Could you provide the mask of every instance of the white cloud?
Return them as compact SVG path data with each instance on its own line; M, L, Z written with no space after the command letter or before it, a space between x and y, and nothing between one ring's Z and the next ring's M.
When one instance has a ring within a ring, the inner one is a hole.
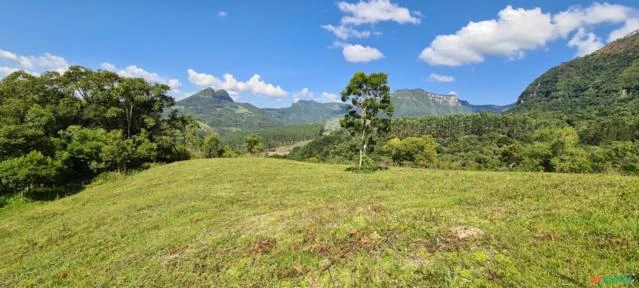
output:
M69 65L66 60L62 57L46 53L40 56L23 56L4 50L0 50L0 60L3 59L8 62L3 70L5 71L14 70L12 71L23 70L32 74L38 74L47 71L55 71L63 74L69 67Z
M431 73L428 78L430 81L441 82L454 82L455 80L455 78L453 76L443 75L435 73Z
M612 31L609 37L608 41L611 42L620 38L622 38L627 35L639 29L639 18L634 18L632 19L628 19L622 27L616 30Z
M360 0L356 3L350 3L342 1L337 4L340 11L344 14L340 21L340 25L322 25L321 28L334 34L337 39L346 41L351 38L367 38L373 35L381 35L382 33L371 29L359 30L354 27L362 25L373 25L380 22L392 21L401 24L420 24L422 15L417 11L412 11L388 0ZM367 62L382 58L383 54L375 48L358 45L344 44L337 42L331 47L342 47L344 56L347 61L354 62Z
M572 39L568 43L568 47L577 48L576 56L580 56L579 57L587 55L603 47L604 45L598 37L593 33L588 33L584 28L580 28L577 33L575 33Z
M321 98L325 100L331 102L336 102L339 96L338 95L333 93L323 92L321 96Z
M174 92L178 92L179 89L182 85L178 79L174 79L166 77L154 72L150 72L143 69L137 66L133 65L128 66L123 69L119 69L114 65L110 63L102 63L100 66L102 69L116 73L122 77L137 78L142 78L150 82L165 84L169 86Z
M408 8L402 7L388 0L371 0L367 1L361 1L357 3L339 2L338 7L342 12L349 15L342 17L341 22L343 24L361 25L362 24L373 24L384 21L393 21L402 24L419 24L421 21L421 14L418 12L410 11Z
M447 94L452 95L458 96L458 93L457 92L453 90L454 91L451 91Z
M280 98L285 97L289 94L280 87L263 81L259 74L255 74L246 82L239 81L231 74L224 74L221 80L212 75L204 73L199 73L192 69L187 70L189 81L196 85L203 87L212 87L216 89L225 89L231 96L236 97L242 92L248 92L254 95L260 95Z
M457 66L483 62L486 56L503 56L513 59L519 59L524 57L526 52L546 46L548 42L564 37L581 28L586 29L592 26L604 23L612 24L626 22L637 12L633 9L625 6L605 3L595 3L588 8L574 7L554 15L543 12L540 8L528 9L518 9L508 6L499 12L497 19L469 23L454 34L437 36L422 52L418 58L432 65ZM599 41L593 33L594 38L590 40L577 37L571 46L577 48L579 54L595 46ZM581 42L589 40L588 44ZM588 38L591 34L585 34ZM581 46L585 50L579 50ZM624 32L620 31L616 35ZM578 39L583 39L580 43Z
M553 17L553 21L556 25L557 33L563 37L567 37L568 34L581 27L585 28L586 27L603 23L621 23L633 15L633 9L622 5L595 2L594 4L586 8L578 7L574 7L559 13Z
M370 31L364 30L366 31L360 31L353 28L349 26L342 25L338 26L328 25L322 25L321 27L326 30L333 33L338 39L346 40L350 38L367 38L374 34Z
M18 59L17 55L11 52L4 50L0 50L0 58L2 58L14 61L18 61Z
M455 34L437 36L430 46L423 50L419 58L433 65L459 66L465 64L478 63L483 62L486 55L503 55L513 58L522 57L525 50L537 48L545 45L547 41L553 37L554 30L550 14L543 13L539 8L529 10L523 9L515 9L509 6L499 12L498 20L489 20L477 22L471 22Z
M345 59L350 62L359 63L364 63L380 59L384 57L381 51L375 48L367 46L363 46L358 44L352 45L354 44L344 44L342 53Z
M218 14L219 17L223 17L227 16L227 12L223 11L219 11Z
M299 100L306 99L311 99L315 97L315 94L308 88L304 88L300 90L295 92L292 94L293 98L293 102L298 102Z

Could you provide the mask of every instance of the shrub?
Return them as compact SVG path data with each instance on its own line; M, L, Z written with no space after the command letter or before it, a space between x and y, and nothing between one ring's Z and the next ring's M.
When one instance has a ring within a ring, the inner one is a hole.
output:
M410 137L400 140L397 138L390 139L385 146L385 150L389 153L394 162L401 165L405 162L409 162L416 166L420 166L423 167L434 162L437 156L436 148L436 144L434 140L431 136L424 136L422 137Z
M38 151L33 151L20 157L10 159L0 163L0 194L36 194L42 191L48 190L56 184L58 174L61 169L61 165L53 159L45 156Z

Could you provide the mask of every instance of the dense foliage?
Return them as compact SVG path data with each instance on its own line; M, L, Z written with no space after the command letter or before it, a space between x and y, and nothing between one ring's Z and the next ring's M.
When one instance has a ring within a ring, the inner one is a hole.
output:
M380 140L375 153L369 155L378 162L447 169L492 170L511 170L580 173L624 173L635 174L639 173L639 137L616 133L603 133L598 145L590 145L588 136L596 132L589 129L572 127L560 119L549 117L533 117L527 114L482 114L454 115L442 117L408 118L394 120L386 142ZM323 136L304 147L296 149L289 155L290 159L341 163L346 163L353 160L355 154L352 150L353 142L341 131L327 136ZM436 149L436 156L432 159L432 151Z
M241 149L245 143L246 136L257 135L262 139L266 149L273 149L277 147L289 145L299 142L313 139L320 136L324 130L323 125L319 124L306 124L302 125L294 125L275 128L270 128L247 131L233 131L222 134L222 139L231 147L235 149Z
M169 86L149 83L142 79L121 77L109 71L96 71L76 66L63 73L49 72L36 76L21 72L10 74L0 82L0 184L0 195L22 193L37 197L65 192L78 187L100 173L107 171L117 171L124 173L130 169L137 169L150 162L169 162L189 158L185 133L193 122L174 113L163 116L163 110L174 105L174 99L167 95Z

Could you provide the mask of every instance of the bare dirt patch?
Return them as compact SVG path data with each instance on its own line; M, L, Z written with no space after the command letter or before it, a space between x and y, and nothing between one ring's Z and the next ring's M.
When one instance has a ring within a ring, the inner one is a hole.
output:
M449 229L449 236L457 240L463 240L473 238L479 238L481 237L486 233L481 230L475 227L469 226L459 226Z

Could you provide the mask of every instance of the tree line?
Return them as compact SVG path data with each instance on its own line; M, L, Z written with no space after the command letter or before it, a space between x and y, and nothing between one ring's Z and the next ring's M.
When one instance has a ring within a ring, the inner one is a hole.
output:
M262 149L261 138L253 137L244 141L252 146L234 149L223 142L219 135L207 127L188 117L179 115L170 109L175 103L173 98L167 94L170 89L167 85L147 82L143 79L122 77L112 72L100 70L96 71L75 65L63 73L47 72L37 76L22 72L15 72L0 80L0 161L0 197L17 194L37 198L51 198L76 191L101 173L110 172L126 173L132 170L143 169L154 163L164 163L202 157L234 157L244 153L257 153Z

